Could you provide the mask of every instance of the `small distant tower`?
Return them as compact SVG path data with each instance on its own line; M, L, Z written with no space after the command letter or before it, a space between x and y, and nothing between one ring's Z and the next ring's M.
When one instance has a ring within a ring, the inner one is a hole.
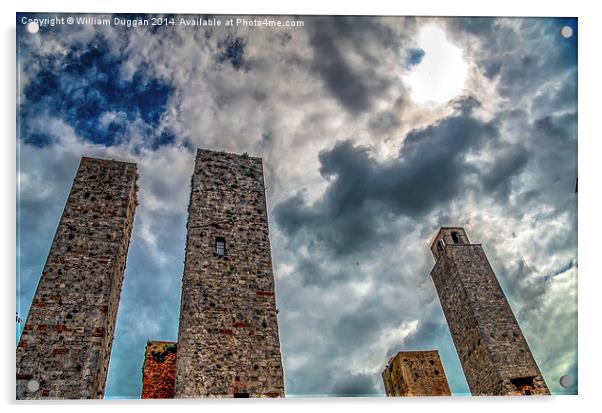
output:
M145 360L143 366L143 378L141 399L170 399L174 397L175 391L175 382L177 351L177 343L164 341L148 341L145 352Z
M176 384L175 398L228 397L284 397L284 387L278 328L262 162L260 158L198 149L191 186L178 341Z
M431 245L431 251L436 260L431 276L436 288L461 363L472 395L548 395L549 391L496 277L480 244L471 244L463 228L459 227L441 227Z
M387 396L391 397L400 396L450 396L451 394L444 370L437 350L431 351L405 351L400 352L390 360L382 374L382 376Z
M103 397L129 243L137 200L137 166L132 163L84 157L81 161L48 255L16 352L17 399L86 399Z

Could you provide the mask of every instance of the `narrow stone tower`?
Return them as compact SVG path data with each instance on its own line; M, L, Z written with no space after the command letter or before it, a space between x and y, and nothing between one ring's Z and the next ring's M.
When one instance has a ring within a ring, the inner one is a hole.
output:
M390 360L382 374L386 395L390 397L403 396L450 396L451 394L445 373L437 350L431 351L403 351L398 353Z
M261 158L202 150L197 151L189 208L176 367L176 398L225 397L284 397L284 389L271 256L262 165Z
M137 169L136 164L83 157L81 161L61 218L16 351L17 399L85 399L103 398L123 277L137 199Z
M431 252L437 261L431 273L457 351L472 395L548 395L549 391L496 277L480 244L471 244L463 228L442 227L431 244Z

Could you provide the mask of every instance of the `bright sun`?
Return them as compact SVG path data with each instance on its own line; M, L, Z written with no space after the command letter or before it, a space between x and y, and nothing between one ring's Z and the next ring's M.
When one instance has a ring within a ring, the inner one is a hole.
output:
M417 44L424 52L424 57L403 76L403 80L410 86L412 100L422 105L434 107L446 102L460 94L466 81L468 65L462 57L462 50L448 41L446 34L441 28L435 25L428 25L419 30Z

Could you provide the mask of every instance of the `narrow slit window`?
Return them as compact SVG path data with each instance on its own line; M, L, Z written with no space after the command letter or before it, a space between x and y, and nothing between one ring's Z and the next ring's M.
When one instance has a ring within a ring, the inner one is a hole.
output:
M221 237L216 237L215 242L215 253L219 256L225 256L226 247L225 242L225 238Z
M460 237L458 233L459 232L453 231L451 234L453 242L456 244L462 244L461 238Z
M438 244L438 249L441 251L443 251L445 247L445 243L442 239L438 241L437 246Z
M239 393L234 393L234 398L250 398L250 397L249 393L243 392L237 392Z

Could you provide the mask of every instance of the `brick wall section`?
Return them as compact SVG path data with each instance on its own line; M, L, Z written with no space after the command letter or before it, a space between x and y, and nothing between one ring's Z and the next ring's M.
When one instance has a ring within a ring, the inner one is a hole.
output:
M386 395L390 397L401 396L450 396L451 394L445 373L437 350L432 351L416 351L400 352L390 360L382 374Z
M189 208L178 342L176 385L176 397L183 398L218 397L284 397L284 387L278 328L262 165L261 158L200 150L196 157ZM216 236L225 238L225 256L218 256L215 246Z
M463 228L442 228L433 242L433 252L437 261L431 273L457 351L472 395L496 395L549 394L548 389L504 294L480 244L470 244ZM461 243L454 243L450 235L453 230L460 234ZM445 246L437 247L438 239L444 239Z
M17 399L39 399L44 398L73 399L103 398L120 294L136 204L137 182L137 169L136 164L83 157L81 161L62 215L33 300L16 353ZM40 386L38 391L30 392L27 385L29 380L36 380Z
M175 382L177 351L177 344L173 342L155 341L151 341L147 343L145 354L145 359L143 367L143 379L141 399L169 399L174 397L175 391Z

